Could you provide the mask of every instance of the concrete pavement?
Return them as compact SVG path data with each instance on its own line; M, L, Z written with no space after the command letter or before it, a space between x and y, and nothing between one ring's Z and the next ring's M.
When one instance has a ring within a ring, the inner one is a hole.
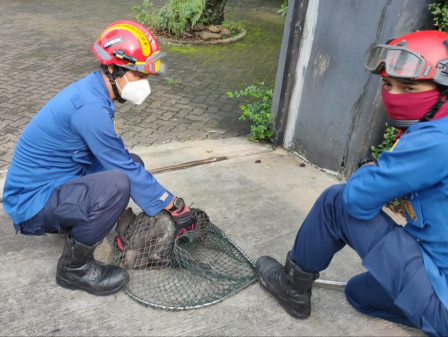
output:
M0 209L0 233L2 240L0 247L0 297L4 299L0 304L0 335L11 336L21 335L76 336L194 336L198 335L217 336L409 336L422 335L419 331L382 320L361 315L348 304L342 290L315 285L313 291L311 316L305 320L294 320L280 307L274 298L261 289L258 283L252 285L220 303L205 308L174 312L147 308L135 302L123 292L108 297L98 297L79 291L71 291L58 286L55 281L56 264L62 250L63 237L59 235L32 237L15 234L10 219ZM145 160L148 170L159 171L154 175L166 187L208 213L212 222L218 226L254 261L261 255L270 255L284 262L287 251L291 248L298 228L317 197L325 188L339 182L336 178L314 167L281 149L273 149L270 145L250 143L244 137L178 142L133 149ZM352 276L364 270L357 255L349 248L344 248L322 274L321 279L346 281ZM182 167L187 162L217 158L224 160L175 170L165 170L164 168ZM105 241L96 251L96 258L106 263L110 247Z

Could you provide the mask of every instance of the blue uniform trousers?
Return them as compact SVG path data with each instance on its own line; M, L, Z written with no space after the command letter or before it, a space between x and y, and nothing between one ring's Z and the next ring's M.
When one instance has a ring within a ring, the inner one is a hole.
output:
M335 185L323 192L314 205L298 232L290 257L306 272L315 273L325 269L329 264L333 256L347 244L357 252L368 272L353 277L347 284L345 292L348 300L356 309L367 315L374 316L418 328L430 335L448 335L448 311L440 301L434 291L426 273L419 243L382 211L371 220L359 220L349 215L345 209L342 198L344 185Z
M21 233L27 235L41 235L48 233L69 232L74 239L83 244L90 246L104 239L116 223L119 216L130 200L130 182L126 174L116 170L109 170L87 175L70 181L56 188L52 193L44 208L33 218L20 224ZM143 165L141 158L134 154L130 154L133 160Z

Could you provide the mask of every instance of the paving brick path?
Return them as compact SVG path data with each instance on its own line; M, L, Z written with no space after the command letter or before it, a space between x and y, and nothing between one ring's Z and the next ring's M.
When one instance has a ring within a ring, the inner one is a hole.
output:
M243 41L227 46L211 46L184 47L161 45L161 49L168 52L167 60L168 68L166 77L151 78L152 95L140 106L117 103L117 125L127 148L194 139L246 136L249 132L249 122L239 121L241 100L229 98L225 92L242 89L248 85L263 81L269 85L273 85L280 49L284 20L275 12L281 6L282 0L228 0L227 7L230 19L239 21L247 26L247 36ZM90 46L109 23L121 19L133 19L132 6L142 2L138 1L104 0L100 1L80 0L75 1L63 0L17 0L13 1L0 1L0 35L3 47L1 55L2 71L0 85L0 172L6 172L15 144L24 127L38 110L54 95L67 85L98 68L98 64L90 52ZM168 79L174 80L181 84L171 85Z

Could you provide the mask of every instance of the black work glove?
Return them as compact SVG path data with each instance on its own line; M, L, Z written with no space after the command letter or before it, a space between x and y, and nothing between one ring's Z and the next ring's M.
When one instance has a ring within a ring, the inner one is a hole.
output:
M195 229L195 218L182 198L176 197L173 204L172 208L168 210L175 224L174 241L181 235L187 232Z
M124 251L127 241L125 234L126 231L130 223L134 220L136 216L133 212L131 207L130 207L126 209L119 215L118 222L117 221L116 231L118 235L116 238L116 240L118 247L121 251Z

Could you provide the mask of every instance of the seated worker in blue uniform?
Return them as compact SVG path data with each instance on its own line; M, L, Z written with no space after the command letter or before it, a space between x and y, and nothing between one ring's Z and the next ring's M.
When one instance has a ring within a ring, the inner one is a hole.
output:
M275 296L287 312L294 317L303 319L309 316L311 311L311 287L319 272L327 268L336 252L348 245L356 251L367 271L350 279L345 288L345 294L349 303L362 313L417 328L430 335L448 336L448 116L448 33L436 31L419 31L396 38L385 45L376 45L370 49L365 63L366 69L382 77L382 96L389 124L401 130L393 149L382 153L377 162L369 161L360 167L344 184L332 186L325 190L317 200L298 231L293 247L286 257L285 266L269 256L261 256L256 263L256 273L262 287ZM401 227L382 211L383 206L396 198L403 198L407 223Z
M152 216L165 209L170 212L176 225L175 238L189 230L194 229L194 218L182 199L176 197L162 186L144 167L140 158L128 152L116 131L114 121L115 110L114 101L141 104L151 92L147 76L159 74L163 70L162 57L158 44L151 32L144 26L132 21L123 20L115 22L107 27L92 46L92 52L100 62L99 70L68 86L50 100L34 117L26 127L18 140L6 177L3 193L3 205L6 212L11 218L17 232L28 235L67 232L63 253L58 262L56 280L59 285L71 289L80 289L96 295L108 295L116 292L127 284L129 277L125 270L117 266L102 264L94 260L93 252L114 226L121 215L128 218L132 215L126 207L131 197L146 214Z

